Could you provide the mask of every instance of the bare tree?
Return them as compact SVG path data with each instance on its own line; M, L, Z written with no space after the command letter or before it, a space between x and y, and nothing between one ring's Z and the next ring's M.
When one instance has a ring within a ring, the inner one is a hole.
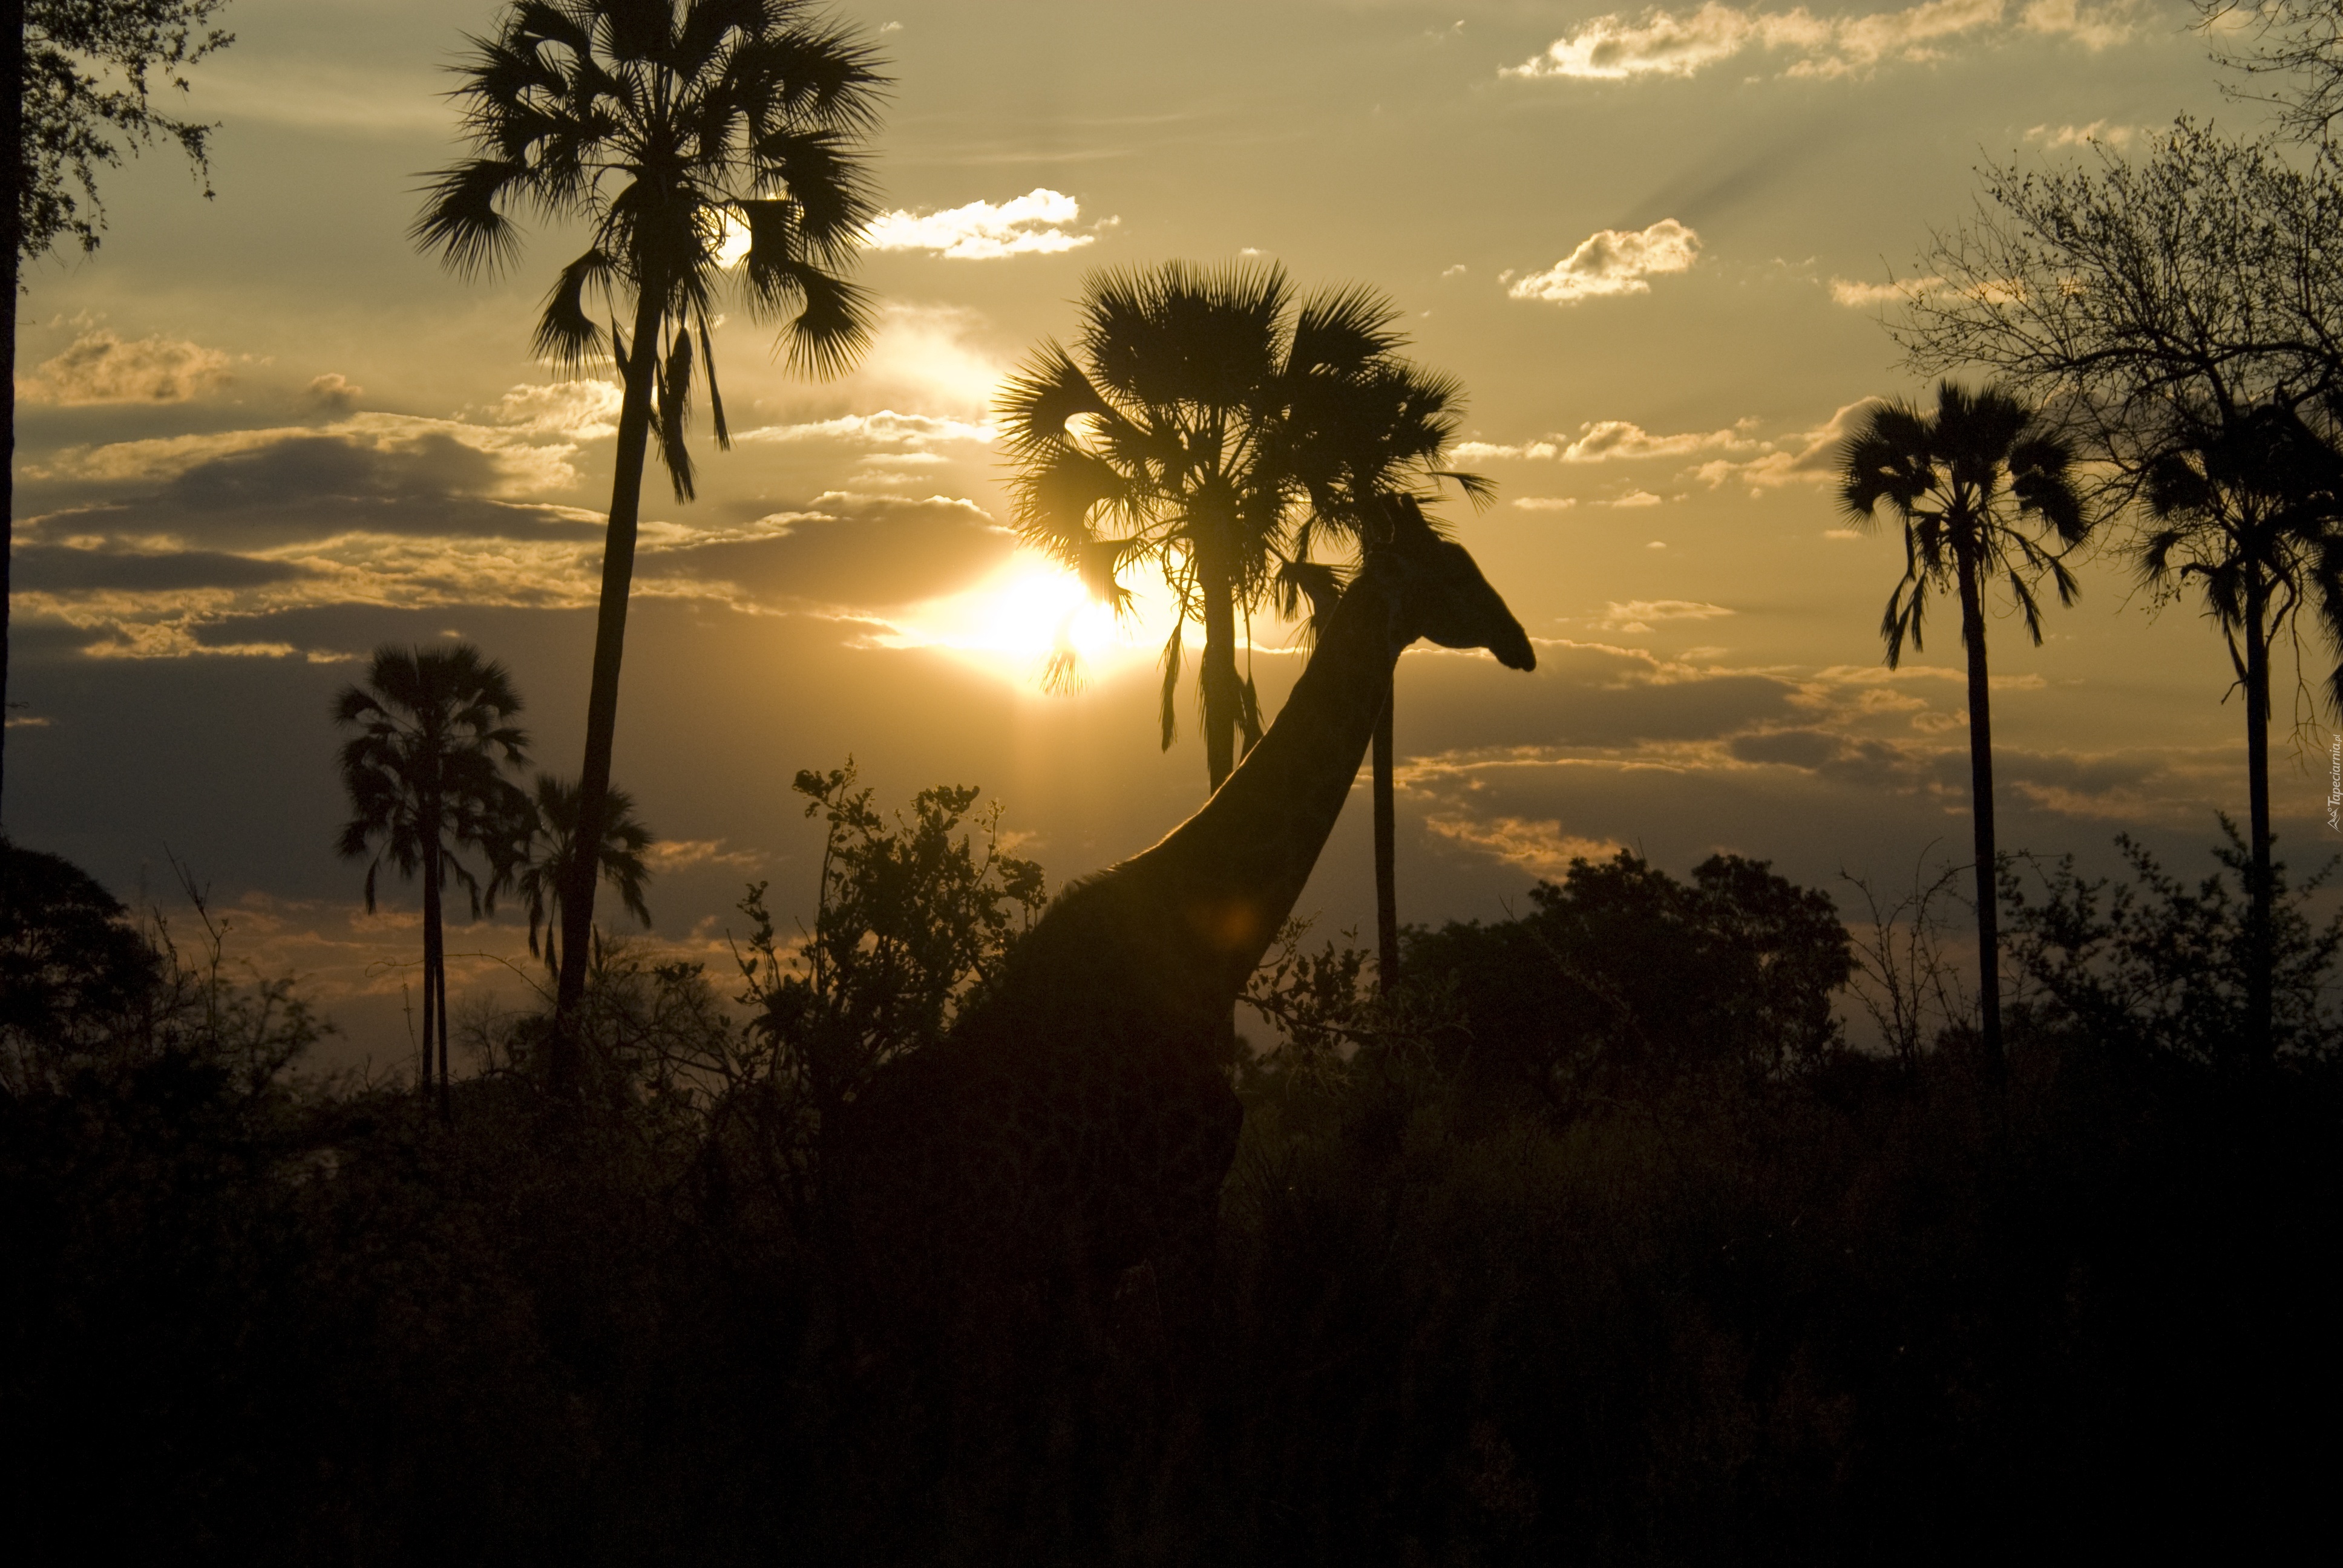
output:
M2326 141L2338 115L2343 115L2343 5L2335 0L2197 0L2202 28L2214 39L2234 35L2250 41L2233 45L2217 41L2211 54L2217 64L2246 75L2247 82L2224 82L2224 92L2233 98L2272 106L2281 132L2305 141Z

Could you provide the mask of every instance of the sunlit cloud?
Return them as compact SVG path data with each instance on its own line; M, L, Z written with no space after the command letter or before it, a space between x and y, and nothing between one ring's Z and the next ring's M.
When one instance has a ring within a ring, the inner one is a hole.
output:
M2006 29L2044 36L2066 36L2096 51L2128 39L2137 0L2109 0L2093 6L2079 0L2031 0L2010 23L2006 0L1935 0L1905 9L1845 16L1818 16L1802 5L1779 12L1710 2L1691 12L1652 9L1633 22L1615 13L1594 18L1525 62L1501 69L1501 75L1529 79L1622 80L1641 77L1686 77L1753 51L1785 58L1785 75L1831 77L1865 73L1885 63L1941 59L1954 40Z
M358 398L364 394L364 388L354 384L340 373L328 373L314 377L296 399L304 411L327 418L346 417L356 411Z
M778 387L774 411L787 422L876 409L901 419L932 415L970 427L984 424L998 389L1009 373L1009 360L988 342L987 320L980 312L959 305L890 302L881 307L872 342L855 372L810 400L809 388L799 383ZM910 429L909 425L890 427L883 421L877 428Z
M920 452L940 444L960 443L989 445L998 437L997 427L990 423L881 409L872 413L847 415L829 419L767 427L737 434L736 440L754 442L797 442L828 440L862 443L876 446L900 446Z
M724 839L656 840L645 850L645 861L653 873L663 875L701 867L729 867L753 869L764 864L765 857L757 851L727 849Z
M1512 504L1518 508L1533 511L1557 511L1570 509L1579 505L1576 498L1518 497L1513 499Z
M1584 423L1575 437L1558 434L1518 444L1497 444L1477 441L1460 442L1451 452L1459 462L1485 462L1494 460L1552 460L1573 465L1680 457L1708 450L1749 450L1758 446L1751 433L1758 421L1752 416L1719 430L1655 435L1627 420L1601 420Z
M1608 602L1604 614L1594 622L1597 629L1628 634L1649 632L1652 622L1681 620L1702 621L1732 616L1735 612L1728 608L1704 602L1673 599Z
M1081 216L1076 197L1039 186L1026 195L999 203L979 200L953 208L924 213L899 209L883 214L866 229L863 242L871 248L885 251L923 250L948 259L987 260L1028 254L1056 254L1093 244L1100 231L1120 222L1111 216L1081 232L1073 228Z
M1508 286L1509 297L1570 306L1586 298L1648 293L1650 276L1684 272L1694 265L1701 245L1695 231L1672 218L1660 221L1641 231L1600 230L1580 243L1571 255L1546 270L1514 278Z
M37 477L112 483L173 480L226 459L275 448L322 453L332 446L397 460L442 454L451 461L465 462L459 453L477 455L465 487L473 493L513 498L567 488L578 480L569 460L577 448L567 441L542 445L528 440L531 429L370 411L321 427L270 427L199 433L62 448L43 464L25 469Z
M2083 125L2036 125L2025 133L2026 141L2041 143L2047 150L2079 146L2102 146L2117 148L2127 146L2134 137L2137 127L2127 124L2112 124L2104 118Z
M230 381L228 354L159 335L126 341L109 329L99 327L82 332L64 351L37 366L31 377L17 378L15 394L24 400L73 406L123 403L165 404L185 402L224 387Z
M1641 508L1660 506L1662 502L1662 498L1649 491L1635 489L1624 496L1601 504L1618 508Z
M625 394L613 383L592 378L544 384L516 386L504 394L490 412L495 424L520 434L559 436L577 442L614 437Z
M981 508L964 498L932 494L923 498L868 493L826 492L802 509L773 514L745 528L662 541L641 557L640 573L676 594L702 594L757 606L809 606L857 610L886 609L962 593L1011 559L1015 539Z
M1694 476L1715 488L1731 481L1746 484L1753 495L1795 483L1820 483L1835 476L1840 447L1862 417L1884 400L1869 396L1841 407L1821 426L1779 441L1765 443L1768 449L1750 459L1714 458L1693 470Z
M1626 847L1617 840L1565 834L1558 819L1528 820L1512 816L1480 818L1440 813L1425 818L1425 827L1441 837L1468 849L1519 867L1544 879L1557 879L1566 874L1573 860L1608 861Z
M1827 283L1834 303L1851 308L1873 308L1890 304L1912 304L1941 295L1957 294L1989 304L2005 303L2023 297L2024 286L2016 280L1987 280L1956 289L1945 278L1935 275L1925 275L1873 285L1833 276Z

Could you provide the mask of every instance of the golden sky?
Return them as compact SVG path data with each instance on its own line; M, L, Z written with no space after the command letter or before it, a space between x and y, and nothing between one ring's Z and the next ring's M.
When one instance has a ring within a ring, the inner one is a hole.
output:
M1403 918L1493 917L1571 856L1628 844L1679 875L1714 849L1746 852L1819 886L1845 869L1896 882L1932 845L1957 859L1968 831L1957 627L1948 619L1898 674L1881 669L1877 618L1902 564L1893 537L1849 529L1825 492L1831 441L1865 398L1920 392L1878 323L1888 279L1974 202L1978 164L2117 156L2186 110L2249 130L2255 111L2224 101L2186 6L2149 0L1937 0L1907 8L1292 0L888 5L857 9L897 80L874 156L885 209L860 276L884 303L873 352L840 382L794 381L745 319L715 334L737 447L700 452L700 500L679 507L653 479L621 704L617 774L665 842L651 897L661 939L715 952L744 879L771 879L776 909L810 912L813 835L786 789L794 770L854 757L887 799L942 780L981 784L1057 882L1142 849L1201 801L1205 770L1193 737L1158 755L1150 663L1161 606L1120 633L1011 538L990 406L999 378L1042 338L1069 336L1087 269L1172 259L1274 258L1302 285L1372 284L1406 310L1414 355L1469 388L1467 466L1499 481L1499 505L1448 517L1542 647L1534 677L1423 648L1403 660L1398 710ZM193 864L267 958L310 972L358 1040L388 1048L405 918L352 919L358 871L337 860L329 697L377 642L465 636L515 669L545 767L575 771L616 389L552 377L527 354L536 307L574 236L538 230L509 276L458 279L407 243L420 175L458 155L442 70L496 12L478 0L235 0L236 46L196 69L191 113L218 121L212 203L162 151L110 175L105 247L33 270L18 349L17 568L7 824L19 840L74 856L125 893L162 890L166 851ZM2097 858L2127 828L2196 867L2218 809L2243 814L2242 722L2217 638L2185 603L2155 614L2107 558L2037 651L2006 617L1994 629L2004 844ZM1371 910L1363 810L1349 813L1303 905L1337 930ZM2280 755L2274 809L2298 862L2327 839L2323 738L2308 768ZM1084 689L1044 696L1033 678L1058 637L1083 647ZM1296 664L1285 628L1261 623L1253 661L1268 697ZM455 940L508 954L510 929Z

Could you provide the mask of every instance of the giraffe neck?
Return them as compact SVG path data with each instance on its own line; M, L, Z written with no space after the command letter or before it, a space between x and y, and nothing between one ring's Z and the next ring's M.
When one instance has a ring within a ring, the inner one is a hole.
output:
M1395 660L1406 640L1398 633L1396 586L1384 571L1372 565L1354 580L1329 618L1311 659L1272 728L1200 811L1125 868L1164 901L1175 929L1170 935L1202 943L1201 983L1211 990L1222 1008L1234 998L1298 900L1350 791L1386 697Z

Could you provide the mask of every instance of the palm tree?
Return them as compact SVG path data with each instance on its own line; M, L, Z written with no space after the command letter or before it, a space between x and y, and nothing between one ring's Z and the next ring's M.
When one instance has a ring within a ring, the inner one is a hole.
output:
M2063 604L2071 604L2077 588L2061 556L2085 540L2090 526L2075 479L2076 455L2065 441L2041 428L2028 408L1997 387L1973 394L1948 379L1939 385L1933 416L1901 402L1877 407L1866 416L1840 452L1840 499L1858 522L1872 522L1884 500L1902 521L1907 567L1885 609L1881 627L1889 668L1897 667L1906 640L1918 651L1931 589L1957 592L1966 656L1982 1037L1988 1070L1998 1076L2003 1063L1999 1012L1997 897L1985 597L1990 578L2005 578L2036 646L2043 641L2036 584L2047 575Z
M549 974L558 980L559 966L557 930L561 924L562 888L574 856L579 791L574 782L541 773L537 779L534 801L529 804L508 850L507 876L528 913L530 953L543 958ZM647 929L653 923L642 893L649 874L642 859L654 836L635 816L630 793L614 787L605 796L603 840L598 855L599 876L618 897L624 909Z
M2306 425L2290 401L2275 400L2203 421L2203 429L2173 443L2146 468L2144 497L2153 524L2138 541L2137 560L2144 581L2162 594L2193 580L2226 639L2234 671L2246 697L2250 825L2248 1046L2255 1056L2266 1060L2273 1048L2271 934L2273 890L2268 751L2271 645L2287 631L2306 597L2316 596L2320 615L2336 640L2343 643L2343 542L2334 525L2343 515L2343 458ZM2343 709L2343 667L2328 682L2330 698Z
M1237 622L1262 602L1281 561L1295 558L1296 528L1327 448L1309 437L1346 406L1364 406L1379 377L1401 373L1394 308L1369 289L1326 290L1299 304L1282 267L1240 264L1212 270L1176 262L1151 269L1097 272L1085 280L1082 328L1072 351L1048 341L1009 384L1001 402L1012 458L1016 524L1026 539L1079 570L1098 596L1120 607L1128 598L1116 575L1131 562L1156 562L1172 590L1179 614L1162 653L1161 745L1172 744L1187 624L1201 624L1205 640L1198 678L1210 787L1217 789L1262 729L1253 688L1236 672Z
M404 879L422 878L424 908L423 1089L428 1091L436 1055L443 1116L447 1113L449 1088L442 895L451 879L468 891L476 920L485 902L482 879L458 857L468 847L494 855L515 812L527 802L500 769L526 763L528 735L509 721L523 707L505 668L468 643L432 648L377 648L364 683L345 688L333 705L335 723L358 731L341 747L338 769L353 810L337 842L340 856L353 859L372 856L364 882L365 908L375 912L378 875L386 862ZM486 896L493 899L493 869Z
M779 321L792 367L822 377L843 371L870 340L870 300L842 275L874 210L860 147L875 123L884 76L858 34L818 20L807 0L523 0L508 7L494 37L478 38L457 92L475 155L436 176L413 236L465 273L495 267L518 249L514 206L588 225L591 244L559 273L537 329L535 347L571 374L608 356L624 382L579 790L581 820L598 820L606 808L644 461L653 430L679 500L694 493L685 438L696 357L719 448L729 442L714 373L709 316L726 276L734 276L749 314ZM567 887L552 1072L558 1092L575 1090L576 1046L564 1024L583 991L596 876L591 833L580 836ZM745 230L748 246L736 271L724 264L728 237Z
M1487 504L1493 488L1483 477L1438 467L1464 407L1462 386L1453 378L1386 358L1354 375L1329 369L1309 378L1294 400L1292 447L1312 506L1298 528L1292 553L1278 568L1278 590L1289 617L1306 598L1315 610L1326 598L1326 583L1313 574L1311 554L1316 535L1330 534L1352 543L1361 561L1389 539L1397 510L1424 521L1417 483L1432 479L1452 480L1478 506ZM1395 753L1393 698L1387 692L1372 746L1373 853L1376 880L1379 988L1387 993L1396 984L1400 964L1395 880Z

